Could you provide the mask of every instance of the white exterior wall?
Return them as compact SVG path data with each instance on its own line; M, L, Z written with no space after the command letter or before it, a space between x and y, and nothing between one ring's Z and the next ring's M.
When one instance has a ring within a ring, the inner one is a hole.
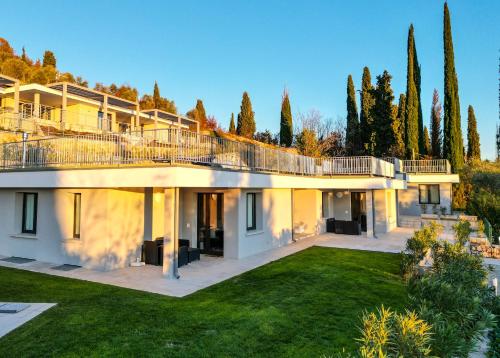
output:
M373 190L374 214L374 223L375 235L378 233L384 233L392 231L397 225L396 204L396 194L394 190Z
M0 254L4 255L24 257L57 264L72 264L94 269L107 270L128 266L131 260L140 255L140 247L143 241L144 225L143 217L144 211L143 201L144 193L134 190L96 189L85 189L71 190L67 189L47 190L30 189L25 192L38 192L37 235L21 234L22 208L22 191L8 190L0 190ZM81 239L73 239L73 193L81 193Z
M302 234L316 234L325 232L325 221L322 217L322 193L320 190L308 189L294 189L293 208L293 226L294 232Z
M406 190L398 190L398 201L399 215L414 216L420 216L422 212L421 206L419 203L419 196L418 183L408 183ZM448 214L451 210L452 198L452 183L435 183L439 185L440 191L440 204L436 205L439 211L439 207L445 207ZM433 204L427 204L427 213L432 213L433 208Z

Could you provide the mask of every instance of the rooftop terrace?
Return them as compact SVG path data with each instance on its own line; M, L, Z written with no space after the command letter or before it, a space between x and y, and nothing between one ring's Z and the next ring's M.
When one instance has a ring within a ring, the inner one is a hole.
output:
M56 137L2 144L0 148L0 170L6 171L15 170L36 170L52 168L107 167L140 165L149 166L174 165L193 165L242 171L276 173L309 176L338 176L347 175L374 176L394 178L396 172L405 171L409 173L449 173L449 163L445 160L401 161L395 158L383 159L367 156L315 158L293 153L282 148L273 148L247 143L172 128L166 129L127 133L111 133Z

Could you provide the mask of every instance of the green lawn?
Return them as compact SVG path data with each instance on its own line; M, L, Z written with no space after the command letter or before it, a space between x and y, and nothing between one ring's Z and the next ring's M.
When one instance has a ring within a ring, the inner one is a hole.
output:
M0 267L0 301L57 302L58 305L6 336L0 339L0 357L29 356L171 356L195 357L276 356L317 357L324 354L329 355L343 347L350 351L356 347L353 338L358 337L359 316L364 309L371 309L382 304L401 310L406 302L406 288L398 274L399 255L359 251L314 247L274 262L183 298L174 298L111 286Z

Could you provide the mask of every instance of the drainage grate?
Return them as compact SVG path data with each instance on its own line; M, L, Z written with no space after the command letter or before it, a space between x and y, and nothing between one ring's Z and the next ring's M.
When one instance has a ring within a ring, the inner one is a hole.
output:
M52 267L51 268L51 269L61 271L69 271L77 269L81 267L81 266L67 264L63 264L63 265Z
M6 313L13 314L22 311L30 306L29 304L21 303L0 303L0 313Z
M21 264L28 263L36 260L33 259L30 259L18 257L13 256L11 257L10 257L2 259L0 260L3 261L17 264Z

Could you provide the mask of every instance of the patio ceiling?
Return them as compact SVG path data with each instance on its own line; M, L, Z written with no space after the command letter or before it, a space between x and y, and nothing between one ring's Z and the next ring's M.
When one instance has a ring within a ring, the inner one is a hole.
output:
M159 119L162 119L177 124L178 118L179 116L181 119L181 124L184 125L188 126L196 123L196 121L192 119L182 116L174 114L164 111L156 109L146 109L148 110L143 110L140 112L149 116L149 118L154 119L155 114L155 110Z
M16 82L20 82L19 81L11 77L0 74L0 87L3 88L10 87L14 86Z

